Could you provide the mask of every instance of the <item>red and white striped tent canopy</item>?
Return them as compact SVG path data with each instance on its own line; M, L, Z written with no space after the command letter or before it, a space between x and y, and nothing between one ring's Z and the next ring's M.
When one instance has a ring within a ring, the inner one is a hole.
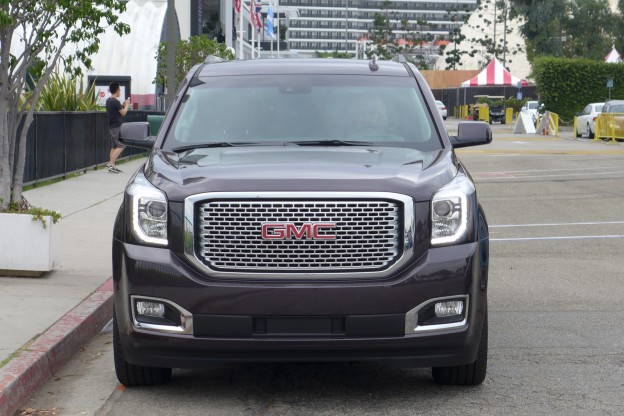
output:
M500 61L494 57L483 70L476 76L462 83L461 87L482 86L500 86L498 85L518 86L519 81L523 87L528 85L527 81L519 79L506 70Z
M605 62L608 63L619 63L622 61L620 55L613 45L612 51L605 57Z

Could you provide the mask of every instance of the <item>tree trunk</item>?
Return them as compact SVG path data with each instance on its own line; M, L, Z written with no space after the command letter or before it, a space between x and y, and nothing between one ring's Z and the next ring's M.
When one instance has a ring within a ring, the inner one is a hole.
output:
M11 194L10 189L12 181L10 157L9 144L8 107L8 103L4 94L0 94L0 211L6 209L10 201ZM4 91L5 90L4 86L0 81L0 87Z
M20 135L17 138L17 129L14 129L14 134L17 140L16 148L17 156L11 188L11 198L12 202L21 203L22 201L22 195L23 181L25 165L27 140L26 139L30 125L31 125L34 118L32 111L29 111L25 118ZM16 127L24 117L19 115L16 119Z

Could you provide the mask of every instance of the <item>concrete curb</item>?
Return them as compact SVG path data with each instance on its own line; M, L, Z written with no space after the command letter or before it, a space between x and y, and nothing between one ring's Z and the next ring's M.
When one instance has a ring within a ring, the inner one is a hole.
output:
M0 416L13 416L30 398L41 387L90 339L101 330L104 325L112 318L113 304L113 290L112 277L92 294L60 319L45 332L37 338L5 366L0 369Z

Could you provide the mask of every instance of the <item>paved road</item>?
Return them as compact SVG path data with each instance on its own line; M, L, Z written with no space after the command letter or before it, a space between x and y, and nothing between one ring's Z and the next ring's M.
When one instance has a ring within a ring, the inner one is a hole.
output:
M475 388L440 387L432 383L428 369L401 370L372 364L231 364L200 371L176 370L172 383L154 388L123 389L116 382L112 362L111 333L103 332L28 404L37 409L59 408L60 415L126 415L130 414L171 415L500 415L624 415L624 282L621 257L624 252L624 144L611 145L573 140L511 135L507 129L496 128L495 142L489 146L461 150L460 157L472 173L491 228L491 265L489 299L490 321L490 355L488 377L483 385Z

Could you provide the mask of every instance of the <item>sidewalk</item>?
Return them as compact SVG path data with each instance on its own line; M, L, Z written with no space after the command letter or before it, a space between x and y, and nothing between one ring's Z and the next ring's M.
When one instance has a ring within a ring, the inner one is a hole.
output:
M111 247L113 223L121 202L126 183L144 161L139 159L120 164L121 173L113 174L102 168L58 183L27 191L24 195L32 205L56 210L62 213L60 224L61 244L58 263L54 270L37 278L0 277L0 362L8 361L0 369L0 416L12 416L29 398L58 369L89 339L98 332L112 317Z

